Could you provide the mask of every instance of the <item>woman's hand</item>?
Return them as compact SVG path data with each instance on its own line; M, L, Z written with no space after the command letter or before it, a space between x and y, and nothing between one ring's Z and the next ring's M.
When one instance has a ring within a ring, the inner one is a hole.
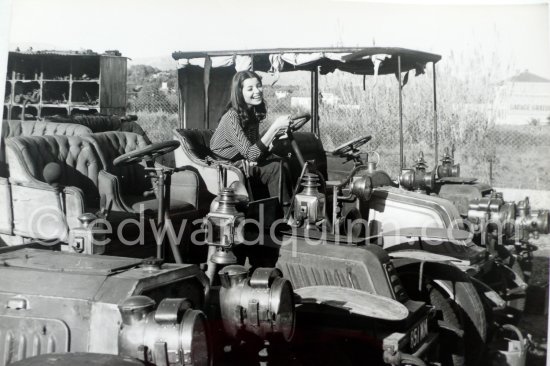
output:
M290 124L290 115L284 115L277 118L270 127L277 131L284 129L286 130Z
M261 139L263 143L271 149L273 141L279 133L280 131L285 132L291 123L290 119L290 115L284 115L277 118L271 125L265 133Z

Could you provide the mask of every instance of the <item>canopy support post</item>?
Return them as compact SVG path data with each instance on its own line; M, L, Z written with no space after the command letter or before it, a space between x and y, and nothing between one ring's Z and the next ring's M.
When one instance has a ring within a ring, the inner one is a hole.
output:
M187 94L187 90L188 88L186 80L180 85L180 78L184 78L183 73L178 70L178 86L177 90L178 102L178 109L179 129L186 129L186 112L187 112L185 100L184 99Z
M315 135L319 137L319 119L318 115L319 101L318 97L319 97L318 77L319 73L317 66L311 73L311 113L312 117L311 122L311 132L315 134Z
M207 55L205 59L204 70L203 80L204 90L204 128L208 129L210 128L209 117L209 90L210 78L210 74L212 63L211 57Z
M436 71L435 62L432 63L433 71L433 110L434 114L433 117L434 141L434 145L435 167L437 167L438 163L438 120L437 105L436 82Z
M399 134L400 152L399 150L400 158L400 172L404 167L404 146L403 125L403 121L402 98L402 91L401 68L401 57L399 54L397 58L398 64L398 73L399 95L399 121L400 125Z

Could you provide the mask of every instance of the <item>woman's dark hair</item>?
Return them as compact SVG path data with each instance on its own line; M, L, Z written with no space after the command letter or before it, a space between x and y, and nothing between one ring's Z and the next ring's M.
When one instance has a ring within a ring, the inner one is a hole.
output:
M258 121L260 121L266 118L267 108L264 100L259 106L253 106L250 110L247 104L244 100L242 89L244 80L251 78L256 78L261 84L261 77L253 71L238 71L233 77L231 85L231 90L230 101L226 109L226 110L233 109L237 112L243 125L243 127L254 118Z

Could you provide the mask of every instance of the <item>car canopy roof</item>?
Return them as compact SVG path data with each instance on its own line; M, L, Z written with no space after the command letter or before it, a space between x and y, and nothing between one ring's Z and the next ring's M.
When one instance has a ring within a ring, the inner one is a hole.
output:
M313 48L289 49L291 48L225 51L174 52L172 56L178 63L178 68L183 68L191 65L203 68L235 67L236 71L249 70L268 72L293 71L315 71L318 67L321 74L326 74L338 69L346 72L363 75L386 74L396 73L398 69L398 57L401 57L401 72L424 69L428 62L437 62L441 59L440 55L402 48L388 47L370 47L366 48L354 47L352 48Z

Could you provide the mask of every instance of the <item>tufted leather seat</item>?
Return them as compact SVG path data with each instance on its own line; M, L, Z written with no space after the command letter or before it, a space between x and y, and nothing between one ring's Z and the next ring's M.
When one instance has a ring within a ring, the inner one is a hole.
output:
M60 135L77 136L92 133L91 129L83 125L68 123L61 123L46 121L31 121L9 120L2 120L2 132L1 137L6 138L18 136Z
M69 123L82 125L87 127L94 133L111 131L134 132L144 137L145 141L150 144L151 142L142 128L137 122L128 118L115 115L94 114L92 115L73 115L68 117L55 115L55 116L46 117L51 121L63 123Z
M34 121L6 120L2 120L0 151L0 213L0 234L13 235L13 207L11 187L8 180L9 172L9 168L6 161L4 140L11 137L22 136L51 135L61 135L74 136L92 133L90 129L84 126L75 124L66 124L50 122Z
M133 121L123 121L120 126L119 130L123 132L130 132L135 133L142 136L148 144L151 144L151 140L148 137L146 133L143 129L137 122Z
M84 126L76 124L35 121L3 120L2 123L2 141L6 138L18 136L31 136L54 135L58 135L77 136L91 133L90 129ZM8 168L5 159L4 143L0 143L0 177L8 177Z
M132 166L114 167L113 160L122 155L127 153L147 146L148 144L142 136L134 133L110 131L111 132L106 132L96 133L85 137L90 141L95 144L100 154L100 156L105 167L108 171L115 172L125 173L127 170L132 168Z
M112 161L120 155L148 145L142 136L127 132L105 132L80 136L20 136L7 139L7 157L10 168L10 181L12 185L14 234L34 238L64 238L71 228L79 226L78 216L85 212L95 212L99 208L101 196L106 197L106 203L113 202L113 214L135 214L145 211L155 212L157 205L156 196L146 198L143 193L151 188L150 179L145 177L144 165L135 164L121 167L113 166ZM172 175L171 206L170 213L188 215L195 211L197 196L197 177L193 172L182 171ZM61 168L61 176L59 182L62 189L62 194L46 182L43 175L44 167L51 162L56 162ZM32 220L36 215L47 213L46 221Z
M10 167L10 181L12 189L14 233L19 235L44 239L65 237L70 227L74 227L79 224L77 217L84 212L96 211L99 206L98 174L102 167L101 161L92 143L81 136L70 136L52 135L50 136L21 136L10 138L6 140L8 162ZM61 196L57 192L55 188L46 183L43 174L44 167L51 162L58 163L61 168L60 184L65 187ZM46 222L41 223L37 215L45 214ZM58 219L66 214L67 221Z
M4 120L2 123L2 138L5 138L19 136L31 136L54 135L64 135L73 136L87 134L92 132L88 127L78 124L38 121Z
M75 136L88 134L92 132L88 127L70 123L61 123L37 121L2 120L2 139L18 136L32 136L55 135ZM2 144L0 154L0 177L6 177L8 174L8 170L5 159L4 144Z
M92 115L83 115L61 116L57 115L45 117L50 121L62 123L70 123L79 124L85 126L89 128L94 132L112 131L117 130L120 128L122 122L120 116L112 115L107 115L96 114Z
M22 136L8 139L7 143L15 155L15 159L9 159L18 163L11 168L12 176L12 181L16 183L34 180L44 181L43 170L48 163L55 162L60 164L62 173L59 183L66 186L68 185L80 188L89 195L97 192L97 178L102 166L100 159L91 143L82 137L72 136L50 135L52 136ZM98 203L96 199L88 201L92 203Z
M144 197L143 193L152 190L151 181L147 176L144 163L121 166L113 166L113 160L124 154L149 145L143 136L134 133L113 131L93 134L87 137L96 147L105 170L100 174L100 184L103 192L109 187L118 186L118 196L115 192L107 195L114 198L114 207L124 211L135 212L156 211L158 205L156 196ZM196 175L190 172L177 172L172 177L172 188L170 206L170 211L175 214L193 210L196 206L197 195L196 191L198 183Z

